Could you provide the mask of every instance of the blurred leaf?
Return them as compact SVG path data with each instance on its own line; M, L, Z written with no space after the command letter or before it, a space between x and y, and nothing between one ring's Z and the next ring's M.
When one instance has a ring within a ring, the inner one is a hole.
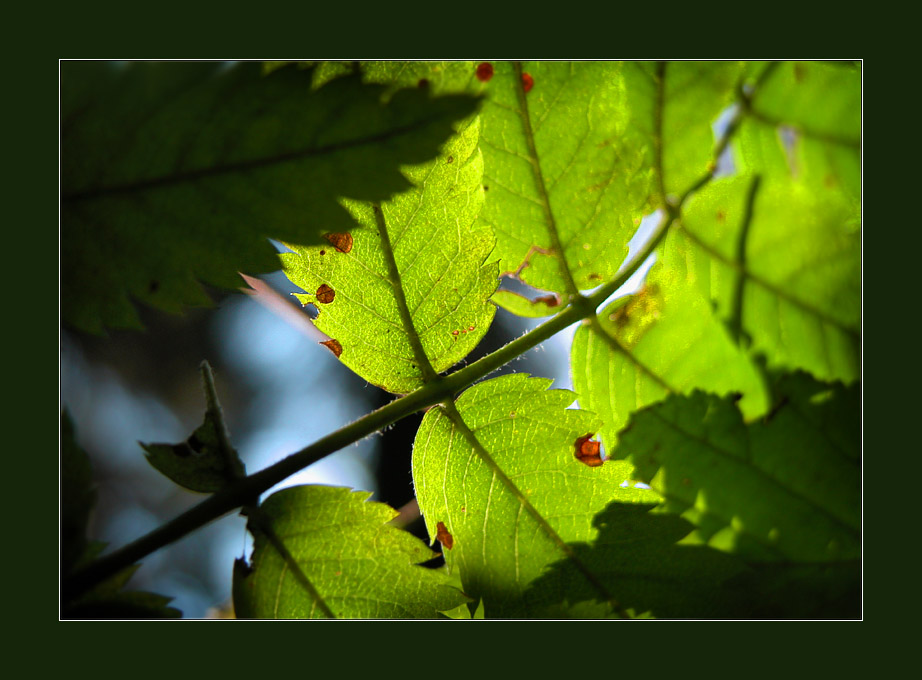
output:
M551 316L558 313L564 309L560 296L553 294L539 297L532 299L508 290L498 290L493 296L493 301L500 307L519 316L537 318Z
M205 493L216 492L228 485L231 481L246 476L245 467L231 444L224 423L214 384L212 369L208 362L203 362L201 367L207 406L204 421L185 441L177 444L141 444L149 463L173 481L190 490Z
M92 473L89 459L86 453L75 441L73 424L68 411L61 411L61 566L62 573L67 573L73 568L86 549L86 531L90 514L96 502L96 495L92 482Z
M477 99L462 95L434 99L418 88L394 94L385 105L382 86L362 85L357 76L339 77L318 90L311 90L311 69L281 68L264 77L260 63L144 62L127 64L70 61L62 63L62 277L62 315L66 324L97 333L110 326L139 326L130 298L169 311L209 302L198 281L229 288L240 285L236 272L262 273L278 267L267 236L299 243L317 243L323 231L347 231L356 225L339 203L341 197L379 202L411 186L398 170L398 165L428 161L451 132L452 124L475 111Z
M66 576L75 568L95 558L105 547L105 543L87 541L86 534L89 518L96 501L89 458L84 450L76 443L72 420L67 412L61 413L61 577ZM140 565L135 565L120 572L74 600L61 602L61 618L73 619L172 618L182 616L180 611L167 605L172 598L145 592L122 590Z
M328 345L343 362L368 381L394 393L407 393L423 385L425 376L414 351L414 342L419 341L435 372L443 372L468 355L488 329L496 310L489 300L497 286L496 262L486 262L494 243L491 230L472 226L483 201L481 154L477 148L479 124L476 118L447 143L436 161L404 170L417 187L381 205L380 215L371 204L347 203L360 227L342 242L339 235L330 235L324 246L298 247L281 256L287 276L307 293L296 296L304 303L314 303L319 313L315 325L336 341ZM404 305L409 318L405 319L401 313Z
M860 393L857 387L819 383L802 372L780 379L773 390L777 403L766 419L746 426L732 400L699 393L689 396L672 396L662 403L637 412L622 435L617 454L634 463L637 475L663 496L665 511L680 513L698 527L698 538L713 546L751 560L822 563L855 560L860 556L861 499L860 490Z
M457 399L457 409L482 446L543 518L543 523L536 520L480 456L441 408L429 409L419 429L413 450L413 474L418 502L433 542L442 524L452 538L452 548L443 550L450 569L459 571L465 593L474 599L483 598L486 618L530 616L537 612L521 597L531 583L550 564L566 556L558 542L588 541L596 535L592 517L614 499L629 502L657 501L654 492L621 485L632 476L631 466L617 460L591 468L575 457L578 439L597 431L599 423L593 414L566 408L574 399L573 392L547 389L552 381L514 374L478 383Z
M386 524L399 513L386 505L367 501L371 494L340 488L297 485L271 495L260 507L260 511L296 562L297 567L310 582L337 618L436 618L439 614L464 604L469 599L451 585L451 579L438 571L414 566L437 556L411 534ZM254 536L254 548L249 564L239 559L234 568L234 607L239 618L324 618L321 609L299 581L292 569L266 535L251 523Z

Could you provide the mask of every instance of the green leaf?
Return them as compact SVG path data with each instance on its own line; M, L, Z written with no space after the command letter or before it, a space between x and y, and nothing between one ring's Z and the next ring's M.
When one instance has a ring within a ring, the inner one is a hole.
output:
M125 586L141 565L133 565L100 584L74 601L66 603L62 608L62 618L69 619L144 619L179 618L183 615L178 609L167 606L172 598L144 591L124 591ZM104 543L97 542L88 547L84 560L88 561L94 557L105 547Z
M747 419L765 413L769 404L756 366L735 343L725 326L713 315L710 303L693 284L701 272L694 267L691 250L684 240L672 233L666 239L663 254L651 270L640 293L617 300L604 309L597 324L584 323L576 331L571 349L571 369L575 388L580 395L581 406L598 414L603 420L602 439L609 451L615 451L619 432L634 411L659 401L672 393L688 393L697 388L720 394L738 393L741 408Z
M826 563L858 559L860 555L860 393L857 387L819 383L802 372L781 379L772 390L779 401L765 419L746 426L732 400L696 392L691 397L675 396L635 414L622 436L617 454L634 463L638 476L663 496L666 511L682 514L699 528L699 538L714 547L762 561Z
M571 546L581 562L590 566L617 600L631 612L657 618L786 618L854 618L860 615L860 567L857 561L816 564L745 563L737 557L706 546L683 544L683 540L695 527L678 516L650 511L653 506L612 503L594 519L600 534L591 544L578 543ZM610 615L571 560L557 562L532 584L525 597L534 601L548 601L547 612L577 612L584 618L601 618Z
M706 546L676 545L695 528L684 519L671 515L650 513L652 505L612 503L595 517L593 523L599 533L592 543L581 542L572 546L581 561L596 573L619 603L637 613L648 613L657 618L708 618L737 615L744 606L739 593L728 588L728 581L745 571L745 566L736 558ZM587 603L597 599L597 594L571 560L556 563L533 583L525 597L537 601L572 604ZM593 618L605 615L602 609Z
M631 113L620 62L494 62L494 74L483 88L488 97L482 113L485 169L484 183L489 191L481 220L495 228L501 272L519 272L522 280L537 288L561 293L572 292L559 260L562 254L577 289L592 288L613 277L627 254L627 243L647 208L651 182L650 150L646 140L627 133ZM523 79L527 73L533 85L527 93Z
M632 476L632 468L620 461L608 461L597 467L589 467L575 457L578 440L598 430L599 422L591 413L566 408L576 396L568 391L547 389L552 381L515 374L482 382L466 391L457 399L457 412L487 455L481 454L443 406L431 409L425 416L416 437L413 454L413 474L418 502L433 542L439 534L440 524L452 536L450 550L444 540L446 563L459 572L466 595L483 599L486 618L534 615L523 593L548 565L568 555L563 550L564 542L589 541L598 531L592 526L592 517L614 499L628 502L657 501L653 492L621 485ZM527 510L522 499L531 505L536 515ZM507 477L505 481L487 458Z
M306 591L298 575L305 577L331 612L338 618L436 618L438 614L464 604L469 599L451 585L451 579L437 570L414 566L437 556L411 534L386 524L399 513L386 505L367 501L371 494L340 488L297 485L272 494L258 509L271 531L284 545L294 563L284 558L265 531L251 521L250 527L254 534L254 548L249 565L239 559L234 568L234 604L237 615L242 618L324 618L322 605Z
M840 192L820 191L810 184L773 174L762 179L748 226L744 218L751 177L739 176L711 183L689 201L678 233L681 237L672 240L670 246L683 251L690 279L712 300L718 315L732 324L737 322L751 342L751 351L767 355L769 366L803 368L824 379L856 380L860 374L861 258L860 212ZM741 241L743 258L739 257Z
M322 231L347 231L356 225L340 204L341 197L379 202L410 186L397 166L430 160L451 133L453 123L471 114L479 102L467 95L433 98L419 88L395 93L387 102L382 101L385 87L361 84L358 75L338 78L317 89L311 89L312 69L281 68L264 77L258 62L233 65L198 62L143 62L120 66L103 62L65 62L62 66L62 315L66 324L96 333L108 326L139 326L130 298L169 311L209 302L198 281L231 289L239 285L238 271L257 273L274 270L278 264L266 236L301 243L319 242Z
M336 341L326 343L348 367L370 382L394 393L407 393L424 385L427 367L419 360L422 351L435 374L446 370L469 354L486 332L496 311L489 299L498 285L495 261L486 262L495 242L490 229L472 227L483 202L481 155L477 147L480 123L475 119L446 144L440 156L432 163L405 169L406 175L419 186L377 207L370 204L346 203L360 227L343 243L333 234L325 246L307 247L291 246L294 252L281 255L287 277L307 293L297 296L304 303L314 303L319 313L314 324Z
M73 423L66 410L61 417L61 575L66 576L76 568L94 559L105 547L105 543L88 541L86 535L89 518L96 501L96 495L92 482L92 473L88 455L76 442ZM173 599L148 592L123 590L140 565L134 565L121 571L75 599L61 602L61 617L68 619L172 618L182 616L180 611L166 605Z
M141 444L149 463L173 481L190 490L205 493L216 492L235 480L246 476L245 467L230 442L215 389L212 370L208 362L203 362L201 368L207 405L204 421L185 441L177 444Z
M531 299L517 293L507 290L497 290L492 299L498 306L519 316L537 318L551 316L562 310L560 296L553 294Z
M623 65L627 96L631 109L630 134L640 135L653 155L647 162L653 164L655 172L661 172L662 186L667 196L680 197L709 170L713 161L715 142L712 126L720 114L731 102L735 86L741 74L740 62L679 61L675 62L629 62Z
M75 441L73 424L69 413L62 411L61 419L61 573L69 573L86 550L86 530L91 512L96 502L96 494L93 488L90 462L86 453Z

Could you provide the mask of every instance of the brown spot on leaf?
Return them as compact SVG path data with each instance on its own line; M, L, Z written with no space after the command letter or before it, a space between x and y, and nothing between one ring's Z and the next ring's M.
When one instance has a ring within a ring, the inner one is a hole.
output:
M477 65L475 73L477 78L482 82L487 82L494 76L494 70L493 65L487 62L484 62Z
M799 83L802 82L806 74L804 67L801 63L795 63L793 69L793 73L795 81Z
M721 210L717 210L719 211L716 214L716 220L722 223L726 220L726 215L725 211Z
M550 307L554 307L559 306L560 302L561 302L560 297L556 294L549 294L551 295L540 296L535 299L533 303L539 304L543 303Z
M534 80L532 76L527 73L522 73L522 81L524 92L526 93L530 92L534 85Z
M447 159L447 163L451 164L454 160L453 156L449 155Z
M453 546L453 538L451 534L447 529L444 523L440 521L437 524L437 540L439 540L446 549L451 550Z
M417 86L420 88L425 88L429 86L429 80L425 78L423 78L418 81Z
M489 191L489 186L485 185L484 184L484 188L483 186L484 191Z
M601 275L597 273L592 273L588 276L589 280L601 280L603 279L602 275Z
M325 255L325 250L321 249L319 252L319 253L321 256Z
M453 336L458 336L460 332L459 330L455 330L451 332Z
M332 351L337 358L341 356L342 350L342 346L338 341L334 339L326 340L319 343L325 346Z
M581 462L590 467L597 467L603 464L600 451L600 442L591 440L593 433L589 433L577 439L575 445L575 457Z
M317 290L315 296L318 303L329 304L335 299L335 292L333 288L326 284L322 284Z
M351 234L347 233L329 233L324 235L324 238L328 241L341 253L348 253L352 250L353 244L353 238Z

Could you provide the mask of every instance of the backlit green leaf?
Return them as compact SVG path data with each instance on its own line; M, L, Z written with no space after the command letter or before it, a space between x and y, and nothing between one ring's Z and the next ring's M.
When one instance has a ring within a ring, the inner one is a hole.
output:
M687 393L698 388L719 394L738 393L741 397L740 406L747 418L763 413L767 408L765 392L755 365L734 342L725 326L713 315L710 303L692 284L700 273L695 267L689 248L681 238L671 234L667 239L663 255L650 271L646 284L640 293L615 301L600 313L599 326L584 323L577 329L571 350L571 367L575 390L580 394L580 406L595 412L603 419L602 438L610 452L616 446L619 430L626 424L631 412L663 399L670 393Z
M307 293L297 296L302 302L315 304L319 314L314 324L336 341L328 345L346 365L368 381L395 393L407 393L423 385L425 375L413 346L417 339L436 373L446 370L465 357L485 334L496 311L489 299L497 285L496 261L486 262L494 243L491 230L472 226L483 202L482 158L477 146L480 123L475 119L445 146L440 156L433 162L404 170L417 187L382 204L378 213L372 204L346 203L360 226L344 244L331 235L324 246L306 247L292 246L294 252L281 255L287 276Z
M630 485L631 467L620 461L608 461L597 467L589 467L575 457L578 440L597 431L599 423L594 414L566 408L576 396L565 390L548 390L550 381L516 374L483 382L466 391L457 401L457 410L484 449L543 519L531 515L513 492L478 453L441 407L432 408L426 415L417 434L413 454L413 477L418 501L433 542L441 525L452 537L450 549L443 543L447 563L460 574L466 595L483 599L487 618L536 615L540 604L522 600L523 593L548 565L566 556L559 542L590 541L597 533L592 517L614 499L629 502L657 501L657 495Z
M371 493L321 486L299 486L285 489L270 496L260 507L260 511L296 562L297 569L308 579L331 612L338 618L433 618L466 602L467 598L451 584L451 579L440 571L416 566L436 555L411 534L386 524L399 514L385 504L366 502ZM238 559L234 572L234 604L237 615L242 618L324 618L322 609L299 581L293 570L264 533L255 528L254 549L248 564Z
M731 102L735 86L741 74L740 62L678 61L674 62L627 62L624 66L624 75L631 112L630 134L638 135L644 140L651 154L647 162L662 170L662 184L667 196L679 197L707 172L713 160L715 140L712 128L719 115Z
M668 398L665 402L636 413L622 436L617 453L635 464L637 475L664 496L665 510L682 514L698 527L700 539L712 546L752 559L789 562L834 562L857 559L860 554L861 505L860 500L860 393L856 387L819 383L802 372L782 379L772 390L779 401L765 419L746 426L732 400L699 393Z
M397 93L383 104L384 87L361 84L359 76L346 76L312 90L310 69L281 68L264 77L259 63L145 62L122 65L103 62L63 62L62 67L62 229L62 313L66 324L97 332L108 326L138 326L132 299L170 311L209 301L198 282L231 288L239 285L238 271L261 273L278 267L267 236L299 243L317 243L323 231L347 231L356 225L339 203L339 198L380 201L410 186L397 166L430 160L451 133L452 124L471 114L478 102L468 95L433 98L418 88Z
M860 360L861 289L860 216L856 206L838 192L818 191L814 186L773 174L763 179L753 205L752 219L745 233L744 258L741 262L737 255L743 232L746 198L751 177L741 176L713 182L690 200L676 238L666 245L683 251L690 278L714 303L718 315L731 323L736 309L753 352L766 354L770 366L803 368L824 379L853 380L859 378Z

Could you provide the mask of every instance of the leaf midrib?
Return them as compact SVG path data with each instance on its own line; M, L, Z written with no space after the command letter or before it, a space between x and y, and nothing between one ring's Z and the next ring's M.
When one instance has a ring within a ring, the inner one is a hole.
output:
M77 202L159 189L216 177L248 172L278 165L316 158L372 144L386 142L409 134L443 118L443 115L432 116L377 134L312 148L301 149L260 158L165 175L149 179L88 189L71 193L64 193L61 198L62 202Z

